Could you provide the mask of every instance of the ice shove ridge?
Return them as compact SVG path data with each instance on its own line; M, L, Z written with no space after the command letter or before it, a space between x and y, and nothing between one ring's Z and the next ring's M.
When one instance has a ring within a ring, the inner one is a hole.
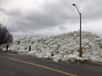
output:
M10 48L11 50L16 52L20 54L31 55L31 56L35 56L39 58L45 58L52 59L52 60L57 62L62 61L67 61L67 62L71 60L74 61L72 60L79 59L88 59L94 61L102 62L102 39L101 37L96 35L96 34L89 32L83 32L82 35L82 43L83 53L83 57L81 58L77 55L79 55L79 32L71 32L63 34L56 36L51 36L46 38L34 39L31 37L27 37L26 39L26 37L19 39L16 40ZM31 51L29 51L29 46L31 46Z

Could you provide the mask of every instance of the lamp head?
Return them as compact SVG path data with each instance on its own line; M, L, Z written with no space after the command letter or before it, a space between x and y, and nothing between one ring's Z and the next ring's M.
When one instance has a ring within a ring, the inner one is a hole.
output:
M71 5L76 6L76 4L74 3Z

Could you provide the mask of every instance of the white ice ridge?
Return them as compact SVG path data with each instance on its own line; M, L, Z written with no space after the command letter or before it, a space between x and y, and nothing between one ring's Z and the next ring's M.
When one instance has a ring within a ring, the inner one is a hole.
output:
M80 42L79 39L80 35L79 37L79 32L71 32L69 33L63 34L56 36L52 36L48 38L33 39L32 37L27 38L25 37L21 39L16 40L10 48L10 49L19 53L20 54L24 54L34 56L41 58L45 58L52 59L52 60L57 62L60 61L67 61L67 62L71 60L72 61L76 59L88 59L94 61L102 62L102 38L98 36L97 35L90 32L83 32L82 35L82 43L83 53L83 57L81 58L77 55L79 55L79 46ZM29 51L29 46L31 46L31 51Z

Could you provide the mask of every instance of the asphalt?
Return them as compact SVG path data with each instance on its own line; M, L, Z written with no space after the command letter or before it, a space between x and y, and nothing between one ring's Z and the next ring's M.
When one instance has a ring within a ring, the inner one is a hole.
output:
M73 75L80 76L102 76L102 66L93 65L89 64L75 64L61 63L56 63L51 61L53 60L43 59L38 58L34 57L21 55L12 54L8 53L0 53L0 76L75 76Z

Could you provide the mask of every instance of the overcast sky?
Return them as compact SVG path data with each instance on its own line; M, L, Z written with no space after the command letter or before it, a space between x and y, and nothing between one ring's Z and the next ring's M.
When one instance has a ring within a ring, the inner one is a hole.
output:
M59 33L72 31L80 29L79 28L79 16L77 12L73 6L72 7L72 3L76 3L78 6L78 7L82 13L83 17L83 30L88 31L94 32L100 34L102 34L102 0L0 0L0 21L3 25L7 26L9 30L13 33L20 34L27 33L34 33L32 32L44 34L55 34Z

